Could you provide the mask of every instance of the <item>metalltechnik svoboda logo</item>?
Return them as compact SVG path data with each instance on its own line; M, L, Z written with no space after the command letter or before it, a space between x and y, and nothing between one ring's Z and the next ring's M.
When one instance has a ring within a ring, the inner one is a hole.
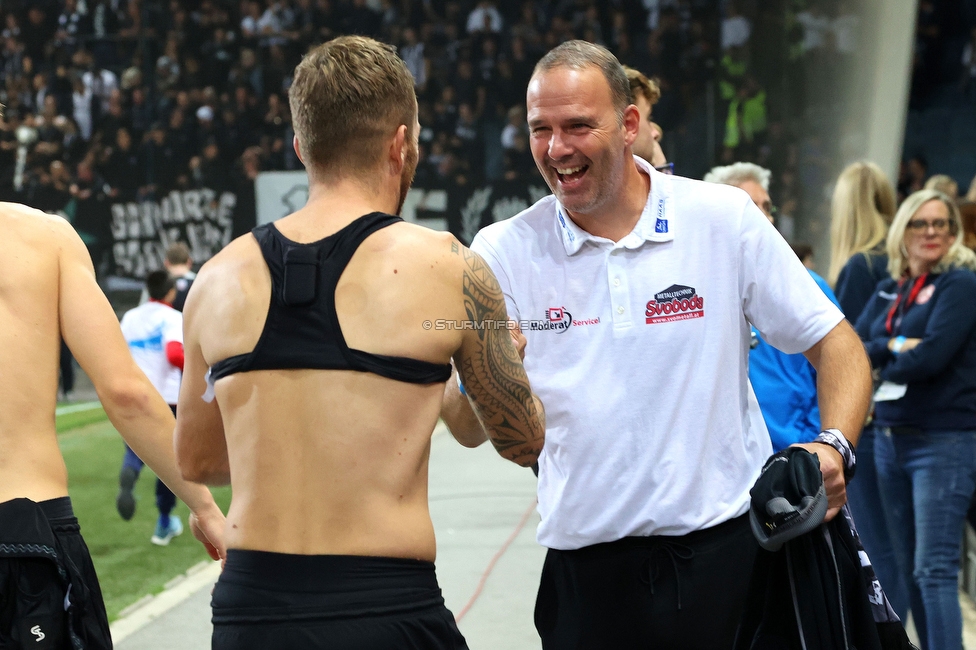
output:
M673 322L704 317L703 302L703 297L698 296L695 288L679 285L673 285L656 294L653 300L648 301L645 312L646 324Z

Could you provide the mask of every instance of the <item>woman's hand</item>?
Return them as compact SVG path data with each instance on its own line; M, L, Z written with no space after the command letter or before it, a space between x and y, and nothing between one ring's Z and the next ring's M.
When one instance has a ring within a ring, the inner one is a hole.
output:
M903 343L897 351L895 350L897 337L894 337L888 340L888 349L897 354L905 353L915 348L923 339L918 338L906 338Z

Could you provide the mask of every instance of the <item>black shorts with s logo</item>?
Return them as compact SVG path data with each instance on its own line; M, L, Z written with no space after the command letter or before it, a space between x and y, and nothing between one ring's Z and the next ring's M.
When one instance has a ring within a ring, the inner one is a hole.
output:
M66 497L38 503L23 498L0 503L0 650L19 650L23 648L38 650L100 650L112 648L108 623L100 590L88 550L80 534L80 528L71 508L70 498Z

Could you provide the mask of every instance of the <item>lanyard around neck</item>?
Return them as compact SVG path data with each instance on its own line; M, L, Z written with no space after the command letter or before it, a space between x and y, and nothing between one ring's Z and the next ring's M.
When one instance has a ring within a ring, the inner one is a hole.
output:
M906 282L904 278L899 281L898 290L898 294L888 313L886 321L886 330L889 335L894 334L894 329L900 329L901 322L904 315L914 303L919 293L924 286L929 273L923 273L913 282L903 305L902 300L905 296L902 289ZM899 315L899 307L901 308Z

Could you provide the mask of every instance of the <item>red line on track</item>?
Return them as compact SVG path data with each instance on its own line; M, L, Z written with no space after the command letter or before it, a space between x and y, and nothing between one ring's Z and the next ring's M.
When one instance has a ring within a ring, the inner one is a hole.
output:
M497 563L524 528L536 508L537 500L534 498L529 507L523 514L519 522L514 530L491 559L482 575L476 588L470 599L455 617L456 622L460 622L473 606L481 594L487 580Z

